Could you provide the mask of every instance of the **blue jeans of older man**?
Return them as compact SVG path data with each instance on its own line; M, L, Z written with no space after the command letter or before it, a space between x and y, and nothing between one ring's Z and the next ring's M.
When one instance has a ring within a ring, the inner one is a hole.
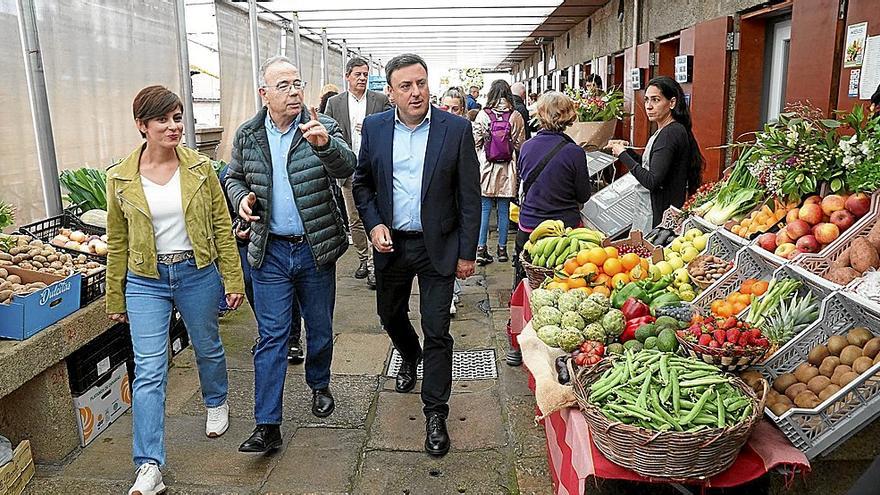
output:
M165 462L164 430L166 386L168 371L169 324L173 306L177 308L183 319L195 353L205 407L219 407L227 401L228 383L225 353L219 334L217 301L223 291L220 274L214 264L198 269L193 258L170 265L158 264L159 280L143 277L129 272L126 281L125 296L134 353L135 377L132 389L133 429L133 460L136 466L150 461L162 466Z
M308 386L314 390L329 387L333 345L332 323L335 303L335 264L316 268L313 254L307 242L294 243L277 238L269 238L262 266L252 271L255 311L260 338L254 355L255 373L255 419L257 424L282 424L282 401L287 368L286 363L292 316L297 302L306 326L306 347L305 376Z

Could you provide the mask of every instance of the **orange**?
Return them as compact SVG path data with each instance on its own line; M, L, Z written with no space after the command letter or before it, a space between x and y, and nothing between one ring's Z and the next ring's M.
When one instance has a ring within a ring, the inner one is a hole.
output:
M720 300L716 300L711 303L710 308L711 312L717 314L719 310L721 304L724 302Z
M589 263L589 250L585 249L581 250L577 253L576 260L579 265L585 265L588 261Z
M603 270L607 275L612 277L622 272L623 268L621 262L616 258L612 257L607 259L603 265Z
M625 271L631 270L640 263L640 258L637 254L633 253L629 253L621 257L620 261Z
M565 290L567 289L567 286L560 282L554 281L549 283L544 287L548 290L556 289L557 288Z
M607 297L610 297L611 293L611 292L607 287L603 286L593 287L592 293L596 293L601 294Z
M761 280L756 282L752 285L752 294L756 296L760 296L764 294L768 289L769 285L770 284L766 281Z
M605 251L607 256L611 258L617 258L619 255L617 248L616 248L612 246L609 246L604 248Z
M582 288L587 287L587 280L581 276L576 278L572 278L567 281L567 284L570 289Z
M576 269L579 267L578 263L576 259L573 258L566 261L563 266L563 271L569 275L574 274Z
M640 260L640 265L643 271L643 272L648 273L649 271L650 265L648 259L642 258Z
M595 264L591 262L588 262L581 267L586 275L595 275L599 273L599 267Z
M607 258L607 255L604 249L599 247L595 247L588 250L587 255L587 261L596 265L596 266L600 266L604 263Z
M618 273L612 277L612 287L616 288L622 285L627 284L630 280L630 276L626 273Z

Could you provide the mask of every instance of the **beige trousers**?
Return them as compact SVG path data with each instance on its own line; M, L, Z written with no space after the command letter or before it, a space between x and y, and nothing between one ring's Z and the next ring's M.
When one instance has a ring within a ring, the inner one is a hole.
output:
M348 177L341 185L342 192L349 221L352 240L361 262L367 261L370 272L373 272L373 262L371 245L366 233L353 197L352 186L352 178Z

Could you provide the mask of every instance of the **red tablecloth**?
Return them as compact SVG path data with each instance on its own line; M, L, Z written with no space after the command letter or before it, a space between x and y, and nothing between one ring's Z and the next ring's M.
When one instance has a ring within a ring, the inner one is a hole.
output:
M591 439L591 432L582 413L577 408L567 408L552 414L542 421L545 429L549 462L556 495L581 495L586 493L586 480L590 477L646 482L666 483L666 480L645 478L632 471L611 462L596 448ZM805 455L793 446L781 432L765 420L761 420L734 463L729 469L705 481L702 485L720 488L738 486L759 478L774 468L783 466L802 472L809 471L810 465ZM511 324L509 330L512 344L531 318L531 312L528 301L531 290L527 283L522 283L515 291L511 298ZM529 373L529 386L534 392L534 381Z

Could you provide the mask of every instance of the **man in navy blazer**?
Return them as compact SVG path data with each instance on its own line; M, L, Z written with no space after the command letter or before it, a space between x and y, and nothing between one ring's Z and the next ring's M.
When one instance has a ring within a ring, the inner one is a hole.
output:
M386 66L386 77L397 108L369 116L363 122L359 160L353 182L353 193L357 207L373 245L377 285L377 309L381 322L403 360L396 381L396 390L404 394L415 388L417 363L424 361L421 393L426 419L425 449L432 455L445 455L450 443L446 427L451 388L453 339L449 332L450 322L449 310L455 277L463 279L473 274L480 221L479 167L470 121L430 106L426 63L418 55L406 54L393 58ZM424 349L408 317L408 303L414 276L418 276Z

